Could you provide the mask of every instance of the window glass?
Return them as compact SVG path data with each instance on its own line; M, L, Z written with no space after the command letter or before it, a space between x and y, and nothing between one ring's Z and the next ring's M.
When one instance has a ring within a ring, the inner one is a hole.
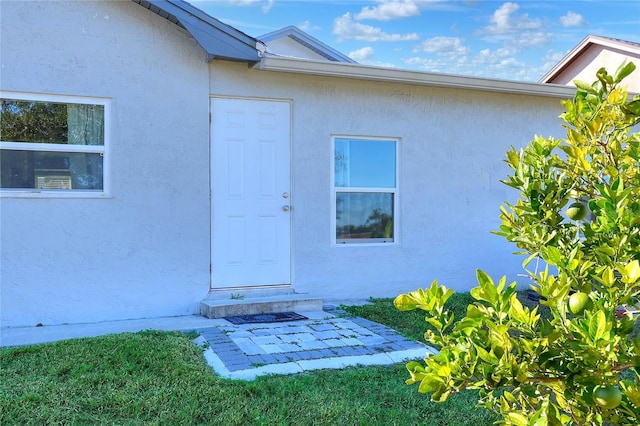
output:
M15 194L23 190L29 194L51 191L60 192L82 191L93 192L104 192L105 135L105 105L104 101L81 103L77 103L75 98L70 102L66 102L66 97L34 95L37 100L32 100L20 95L17 100L10 96L0 99L0 189L7 189L6 193Z
M98 153L77 153L15 150L0 150L0 187L15 189L62 189L103 190L103 156Z
M354 243L386 243L395 241L395 234L397 183L396 174L397 140L367 139L336 137L334 141L334 166L335 240L337 244Z
M362 140L342 138L335 138L335 186L341 187L392 188L396 186L396 162L395 141L371 140Z
M336 239L366 239L379 238L393 241L393 193L358 193L338 192L336 196Z
M0 140L4 142L21 142L89 145L104 145L104 105L69 104L52 102L30 101L10 99L2 99L0 106Z

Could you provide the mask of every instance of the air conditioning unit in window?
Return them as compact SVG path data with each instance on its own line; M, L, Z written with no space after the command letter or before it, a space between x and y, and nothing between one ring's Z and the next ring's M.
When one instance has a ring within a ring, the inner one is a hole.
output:
M67 170L53 169L35 169L35 186L39 189L72 189L71 173Z

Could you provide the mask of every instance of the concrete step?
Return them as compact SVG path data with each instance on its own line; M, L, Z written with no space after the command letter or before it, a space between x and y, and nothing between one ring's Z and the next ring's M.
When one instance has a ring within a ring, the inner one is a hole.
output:
M219 318L231 316L284 312L307 312L314 311L318 312L323 310L323 302L322 298L313 297L306 294L287 294L283 295L278 295L262 297L254 297L238 299L217 299L210 298L202 300L200 306L200 314L208 318Z

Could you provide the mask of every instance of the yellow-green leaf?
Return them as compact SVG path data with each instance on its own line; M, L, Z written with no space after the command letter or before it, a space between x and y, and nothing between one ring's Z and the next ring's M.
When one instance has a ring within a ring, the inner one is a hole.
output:
M511 412L503 414L505 419L506 423L506 424L510 425L521 426L527 426L528 424L528 420L526 416L520 413L516 412Z
M636 67L634 63L633 62L629 62L623 61L616 71L614 75L614 82L617 84L629 75L634 71Z
M636 386L628 386L625 390L626 395L629 400L635 407L640 409L640 389Z
M604 312L598 310L589 321L589 334L592 339L596 341L602 338L606 332L608 327L607 321Z
M417 301L413 297L408 294L401 294L394 299L394 304L395 308L401 311L408 311L416 309L417 305Z
M638 260L634 260L628 263L621 272L622 276L623 282L630 284L634 283L640 279L640 263Z

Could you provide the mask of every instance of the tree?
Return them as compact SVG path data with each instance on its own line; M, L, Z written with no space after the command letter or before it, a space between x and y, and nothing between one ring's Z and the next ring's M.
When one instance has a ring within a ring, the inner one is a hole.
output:
M515 282L509 285L505 276L496 283L483 271L477 270L478 287L470 290L475 302L469 306L465 317L457 321L444 305L453 292L434 281L429 288L398 296L393 303L400 310L423 309L429 314L425 320L436 329L425 333L426 341L441 348L439 353L420 362L408 362L409 384L419 383L419 392L430 393L433 401L444 401L454 392L467 388L480 390L479 406L501 413L504 424L533 425L640 424L640 337L635 317L640 294L640 135L631 128L640 122L640 96L630 101L621 81L636 69L632 63L623 63L613 76L601 68L593 85L578 81L575 98L563 102L566 139L536 137L523 149L510 148L505 159L512 172L503 183L518 190L520 195L515 204L506 203L500 209L501 227L495 233L514 243L525 258L523 266L544 308L528 308L518 301ZM567 205L571 208L572 221L564 216ZM589 211L582 220L581 208Z
M60 143L67 143L68 135L67 112L67 105L63 103L1 99L0 104L0 136L2 141L15 142Z

